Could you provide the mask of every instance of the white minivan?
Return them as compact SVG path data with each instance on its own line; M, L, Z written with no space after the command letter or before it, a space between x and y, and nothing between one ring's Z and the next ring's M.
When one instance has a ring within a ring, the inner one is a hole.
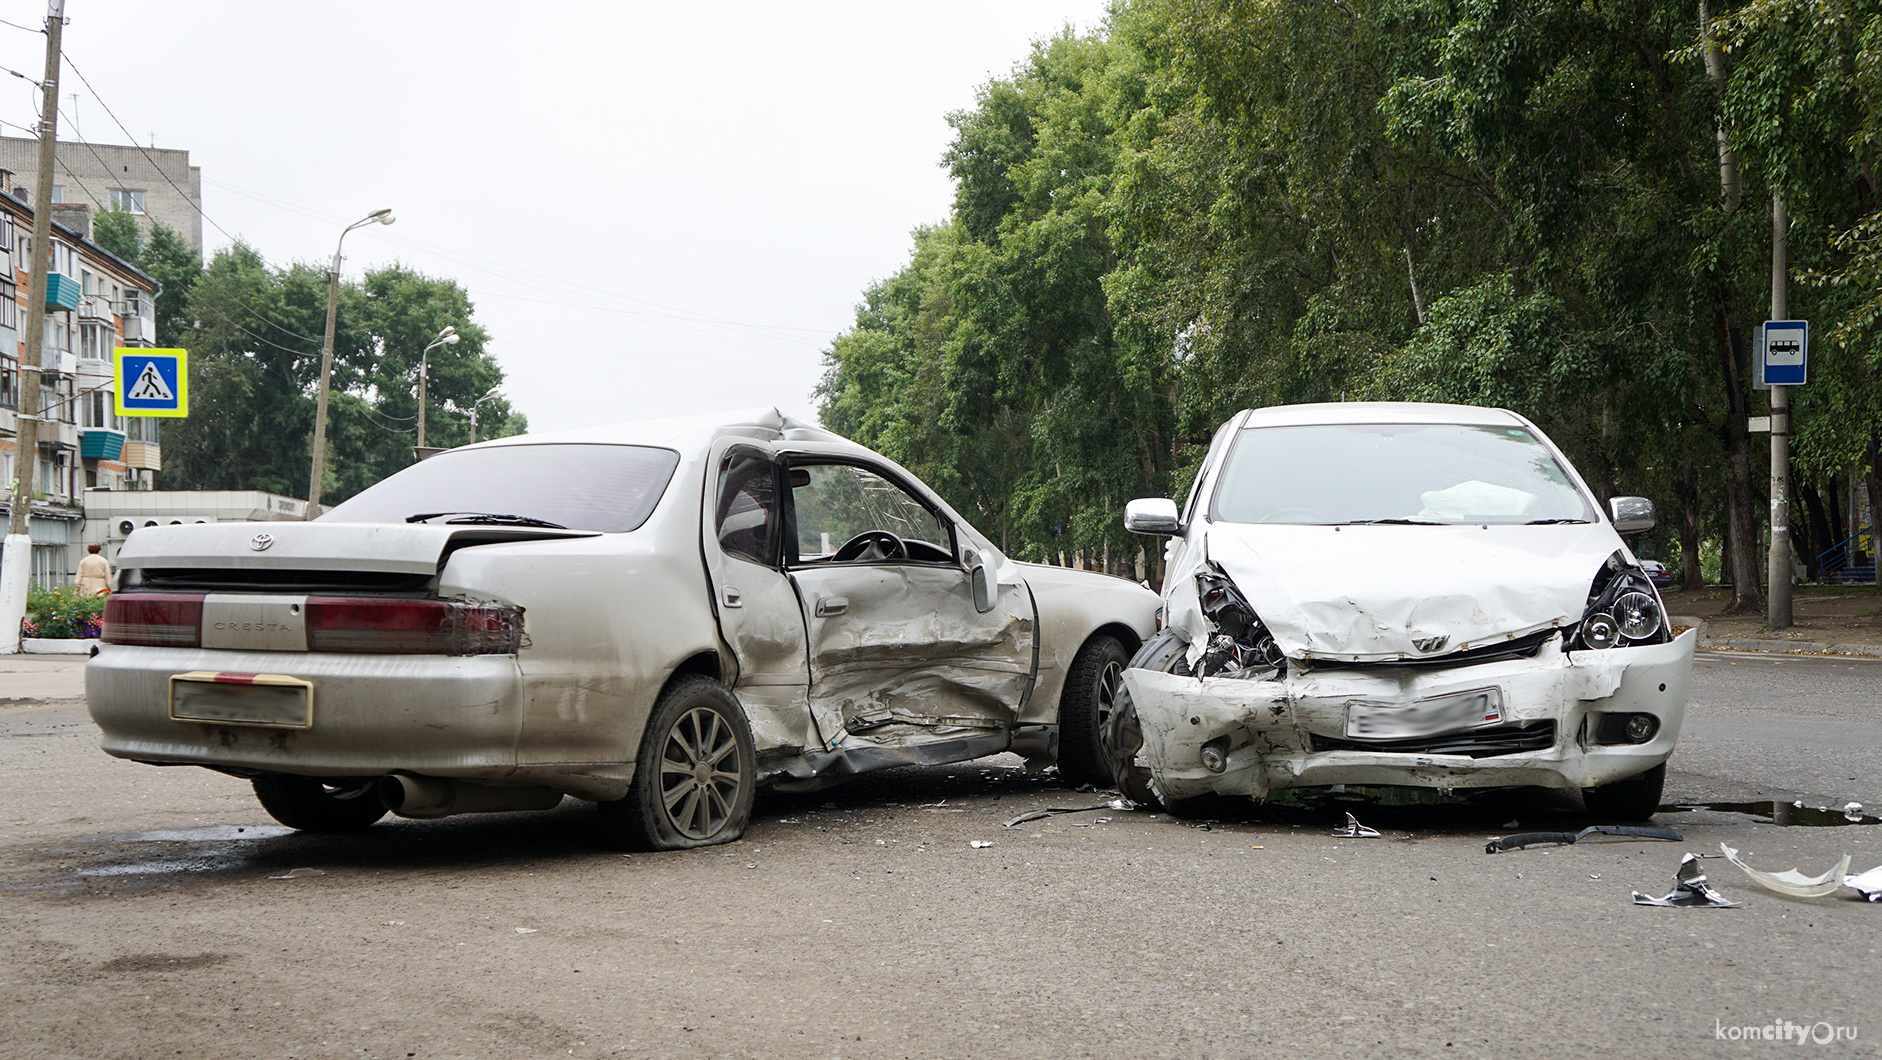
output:
M1104 731L1113 769L1126 791L1170 805L1209 793L1266 797L1276 789L1344 784L1452 789L1532 785L1579 790L1592 815L1641 820L1655 812L1686 706L1695 634L1674 636L1657 591L1621 536L1652 528L1652 504L1643 498L1614 497L1606 512L1557 447L1533 423L1507 410L1423 403L1335 403L1284 406L1240 412L1218 431L1182 512L1168 498L1131 501L1125 523L1133 532L1169 536L1163 631L1134 656Z

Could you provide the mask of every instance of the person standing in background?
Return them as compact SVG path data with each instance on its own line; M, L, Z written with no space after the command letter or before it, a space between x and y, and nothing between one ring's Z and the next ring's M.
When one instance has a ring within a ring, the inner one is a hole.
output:
M110 592L111 569L109 563L101 554L101 544L91 542L88 546L88 553L80 562L77 573L77 586L80 590L95 594L104 594Z

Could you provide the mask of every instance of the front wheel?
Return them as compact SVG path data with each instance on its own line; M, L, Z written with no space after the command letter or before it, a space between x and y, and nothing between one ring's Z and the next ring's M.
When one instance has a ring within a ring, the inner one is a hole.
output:
M644 851L681 849L725 843L738 839L749 824L756 787L754 745L747 719L733 694L718 682L702 676L690 676L677 681L664 692L650 716L627 795L621 800L598 804L602 833L611 846Z
M1102 732L1113 711L1129 656L1115 636L1096 636L1081 648L1069 668L1059 710L1059 739L1057 760L1061 776L1070 783L1109 787L1113 781L1113 771L1103 749Z
M1581 792L1586 810L1592 817L1631 821L1647 821L1658 810L1663 792L1666 770L1665 762L1647 771L1613 783L1592 788L1583 788Z
M308 777L280 774L264 774L252 780L255 793L265 810L280 823L297 830L318 833L343 833L364 830L389 812L376 793L375 781Z

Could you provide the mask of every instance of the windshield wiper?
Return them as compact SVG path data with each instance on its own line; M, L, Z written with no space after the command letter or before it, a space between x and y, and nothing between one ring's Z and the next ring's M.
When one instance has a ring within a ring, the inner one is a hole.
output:
M1544 525L1567 524L1586 524L1588 520L1579 518L1547 518L1527 521L1524 525Z
M1448 525L1443 523L1427 520L1408 518L1378 518L1380 519L1354 520L1340 525L1380 525L1384 524L1395 525Z
M498 524L560 529L569 529L562 524L515 514L439 511L406 516L406 523L421 523L445 515L455 515L459 517L446 520L446 524Z

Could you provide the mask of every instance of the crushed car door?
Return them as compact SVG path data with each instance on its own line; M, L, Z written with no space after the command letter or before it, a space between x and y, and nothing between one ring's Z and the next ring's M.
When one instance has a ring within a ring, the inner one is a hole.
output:
M702 522L702 546L710 576L713 602L723 638L736 657L739 670L731 685L749 717L758 754L795 752L824 743L812 729L807 703L808 679L805 632L801 609L794 588L780 567L782 519L780 467L774 455L752 446L733 444L714 455L715 475L705 492L706 508Z
M1022 583L984 587L977 607L972 562L949 520L882 468L796 456L789 462L784 558L803 605L809 644L811 709L831 751L846 755L857 769L903 761L953 761L997 751L1010 744L1014 718L1033 680L1034 616L1030 594Z

